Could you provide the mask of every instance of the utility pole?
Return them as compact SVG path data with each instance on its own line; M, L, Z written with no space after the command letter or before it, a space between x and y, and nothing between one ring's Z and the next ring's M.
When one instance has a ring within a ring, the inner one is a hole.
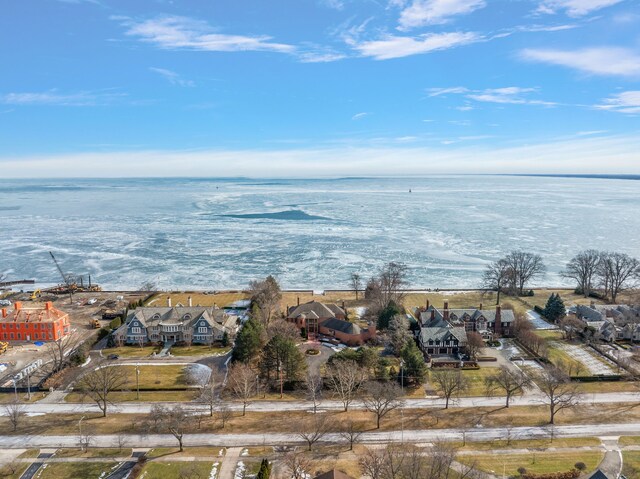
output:
M83 450L84 450L84 443L82 433L82 420L86 419L85 418L85 416L82 416L79 420L79 429L80 443Z
M27 371L27 381L28 397L29 402L31 399L30 380L30 373L31 372Z
M404 370L403 371L404 365L404 361L402 358L400 361L401 379L401 391L403 396L404 394L404 374L403 376Z

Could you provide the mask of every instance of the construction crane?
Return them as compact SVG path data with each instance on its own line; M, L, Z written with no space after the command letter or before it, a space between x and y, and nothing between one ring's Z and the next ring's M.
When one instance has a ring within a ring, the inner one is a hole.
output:
M63 280L63 282L66 286L70 297L70 302L73 303L73 290L77 288L77 284L72 279L72 275L65 275L63 271L52 252L49 252L51 257L53 260Z

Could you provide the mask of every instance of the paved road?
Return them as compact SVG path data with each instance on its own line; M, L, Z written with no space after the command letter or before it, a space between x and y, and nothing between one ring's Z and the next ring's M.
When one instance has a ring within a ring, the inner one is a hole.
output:
M99 412L98 406L94 404L65 403L50 404L40 403L24 404L24 412L28 414L57 413L86 413ZM287 411L303 411L312 409L312 404L307 401L254 401L248 406L248 410L260 412ZM583 404L599 404L632 403L640 402L640 392L617 392L615 393L607 393L587 394L583 395ZM504 398L470 397L472 398L461 398L455 402L455 406L462 407L499 407L504 405ZM120 403L116 405L110 406L110 412L148 414L155 403L148 402L144 403ZM404 409L439 408L444 407L444 399L437 397L432 397L421 399L409 399L405 401ZM540 394L531 393L511 400L512 406L525 406L540 405L546 402ZM341 402L333 400L321 401L319 410L341 410L343 407ZM208 409L206 405L187 403L190 407L204 411ZM354 409L365 409L362 401L355 401L350 407ZM233 410L238 411L242 410L242 404L230 402L229 407ZM0 409L0 416L8 415L6 410Z
M232 447L270 445L289 445L301 442L294 435L285 433L266 433L264 434L193 434L185 436L184 446L222 446ZM366 432L361 436L360 442L370 444L396 442L418 442L427 443L440 440L457 441L462 440L462 431L455 429L431 429L427 430L383 431ZM640 423L626 423L624 424L608 424L555 426L553 432L556 437L580 437L637 435L640 430ZM465 432L467 441L487 441L501 439L508 436L523 438L548 438L550 434L549 427L518 427L516 428L479 428ZM34 436L0 436L0 448L11 448L77 447L77 438L73 436L61 436L57 435L45 436L32 435ZM177 442L172 435L131 435L129 439L139 447L177 447ZM118 435L101 435L93 438L102 447L118 447ZM339 433L330 433L323 438L323 442L344 442Z
M40 453L37 458L36 461L31 464L20 477L20 479L32 479L42 466L44 463L41 459L47 459L53 456L53 453Z

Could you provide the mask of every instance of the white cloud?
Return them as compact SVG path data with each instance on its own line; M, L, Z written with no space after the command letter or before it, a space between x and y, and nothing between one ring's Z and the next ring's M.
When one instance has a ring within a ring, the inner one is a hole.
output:
M104 105L109 103L118 98L126 95L122 94L109 92L98 92L84 91L73 93L59 93L56 89L44 92L32 92L10 93L0 96L0 102L13 105L38 105L61 106L89 106Z
M182 79L178 73L162 68L150 67L149 70L153 72L157 73L163 77L172 84L184 87L194 87L195 85L194 81Z
M320 4L326 7L337 10L343 10L344 8L344 1L340 0L320 0Z
M435 51L448 49L481 41L484 38L472 32L450 32L448 33L442 33L426 34L415 37L408 37L388 35L381 40L366 41L359 43L353 43L352 46L364 56L372 57L377 60L382 60L405 57L412 55L429 53Z
M86 177L149 176L151 171L153 176L225 177L249 176L256 177L317 177L355 175L398 175L452 173L585 173L637 173L637 166L640 162L640 136L631 135L575 138L558 141L530 144L530 139L523 140L521 146L497 147L495 145L469 142L439 147L400 146L358 147L349 146L332 148L263 150L149 151L84 152L73 154L0 158L0 164L5 178L28 177Z
M640 76L640 55L628 49L613 47L594 47L575 50L537 49L526 49L521 52L521 57L525 60L563 66L592 74L618 76Z
M485 0L413 0L413 2L401 12L399 20L399 29L406 30L427 25L442 24L450 20L450 17L463 14L467 14L486 6Z
M583 16L600 9L615 5L623 1L624 0L544 0L538 5L537 13L548 14L553 14L559 11L565 11L570 16L574 17Z
M603 100L603 103L595 106L595 108L629 114L636 114L640 113L640 91L625 91Z
M453 94L461 94L466 93L470 90L464 87L448 87L444 88L431 88L427 89L428 95L430 97L434 97L442 95Z
M359 120L371 114L368 112L361 112L352 116L351 120Z
M124 20L120 16L111 18L121 21L123 26L127 27L127 35L138 38L142 41L150 43L164 49L185 49L205 51L232 52L243 51L268 51L284 53L294 53L295 47L291 45L271 42L272 37L264 35L260 36L249 36L214 33L213 28L205 22L181 16L164 16L139 22L131 19Z

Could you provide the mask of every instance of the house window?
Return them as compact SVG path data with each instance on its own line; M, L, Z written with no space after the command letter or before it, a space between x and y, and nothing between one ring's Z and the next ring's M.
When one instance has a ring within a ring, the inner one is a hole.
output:
M207 328L205 327L199 327L198 329L198 333L207 333Z
M10 339L12 339L13 341L14 337L14 333L12 333L14 332L10 333Z
M135 334L139 334L141 332L141 328L137 327L133 327L135 328L132 328L132 333Z

